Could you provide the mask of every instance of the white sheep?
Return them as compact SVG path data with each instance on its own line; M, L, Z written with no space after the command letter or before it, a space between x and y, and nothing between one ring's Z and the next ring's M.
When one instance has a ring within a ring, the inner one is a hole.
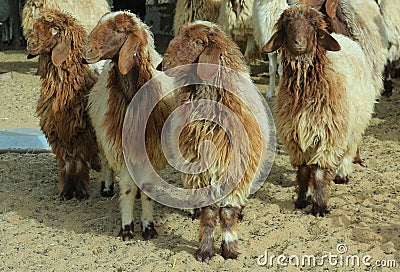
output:
M179 28L186 23L191 22L198 20L202 20L214 22L218 22L217 21L222 0L195 0L197 1L189 0L177 0L175 12L174 17L173 29L175 35L178 34Z
M387 64L386 78L388 80L385 85L385 91L382 95L390 96L392 92L391 77L391 73L394 67L399 64L400 56L400 16L399 18L400 10L400 6L398 1L394 0L378 0L378 4L380 8L385 26L388 40L389 44L387 58L388 63Z
M281 49L282 57L283 75L277 96L275 117L278 133L290 156L292 166L298 169L296 179L298 197L296 203L296 208L305 208L308 204L312 204L312 214L323 216L328 212L327 202L329 184L335 174L335 180L346 183L351 172L353 161L365 130L371 118L374 108L375 101L379 93L374 83L374 73L377 73L369 63L367 56L358 43L343 35L334 33L330 34L326 31L327 27L323 14L312 8L304 5L296 5L285 10L277 24L277 31L262 49L265 54Z
M254 0L253 7L253 27L254 25L253 33L256 46L261 49L272 36L274 27L277 21L284 10L289 7L286 0ZM268 93L266 95L267 98L271 98L274 96L276 87L275 81L276 75L280 61L280 56L277 52L273 52L268 54L269 64L269 79L270 77ZM279 75L281 78L281 70Z
M221 27L223 31L232 37L234 41L240 45L244 44L245 48L244 56L249 63L253 62L260 58L260 54L255 46L253 32L253 22L252 18L253 8L253 0L223 0L221 6L217 22Z
M153 37L148 28L137 16L129 12L118 11L104 15L90 35L84 54L85 59L90 63L108 59L112 60L110 64L106 66L98 81L92 89L89 96L89 116L91 117L99 145L103 169L103 177L105 181L103 187L103 195L112 194L113 171L118 171L120 175L120 201L122 224L119 236L124 240L129 240L133 238L134 203L137 187L129 173L123 156L122 133L125 114L132 99L140 88L155 75L157 63L161 58L155 50ZM167 118L168 113L167 106L164 102L160 102L155 108L147 123L146 132L146 142L147 152L155 169L159 170L165 167L166 161L161 148L160 138L163 120ZM141 221L143 238L147 240L158 236L154 226L153 211L153 201L142 192L141 200L142 204L142 214Z
M22 13L22 21L23 33L25 38L33 28L33 24L36 18L40 17L40 16L44 9L57 9L64 12L70 13L74 17L81 23L88 35L96 25L99 20L103 15L111 10L109 5L106 0L75 0L71 1L61 0L27 0L24 5Z

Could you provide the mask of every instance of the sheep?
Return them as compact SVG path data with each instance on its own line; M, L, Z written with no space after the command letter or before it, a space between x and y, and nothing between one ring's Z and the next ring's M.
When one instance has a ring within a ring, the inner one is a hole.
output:
M51 9L57 9L61 11L70 13L73 17L74 16L83 26L88 35L97 23L101 16L110 11L110 7L106 0L76 0L72 1L58 0L26 0L22 13L22 21L23 33L26 38L32 29L35 21L40 16L44 9L48 8Z
M222 0L177 0L175 12L173 25L174 35L177 35L180 27L186 23L191 22L198 20L204 20L213 22L217 22L217 21Z
M391 73L397 61L398 64L400 58L400 20L398 15L400 12L400 8L398 2L394 0L378 0L377 2L379 6L387 32L386 31L387 35L389 44L387 58L387 66L385 72L385 79L387 79L385 82L385 91L381 94L389 97L392 93Z
M86 110L88 92L95 82L95 77L86 65L82 63L82 53L84 44L87 38L85 31L72 16L56 10L46 10L33 26L32 30L27 39L28 59L39 55L39 63L41 74L41 90L36 111L40 119L40 126L50 145L58 163L59 173L59 180L58 184L61 191L60 196L66 200L73 198L82 199L88 197L89 173L89 164L96 156L98 151L96 138Z
M382 92L384 87L382 76L386 62L388 44L386 30L380 11L374 0L299 0L300 3L309 5L324 13L328 26L328 31L343 34L358 42L366 54L370 63L374 69L374 84L377 91Z
M358 43L343 35L334 33L329 34L323 14L313 8L303 5L295 5L285 10L277 24L277 30L261 50L266 53L282 49L282 56L283 76L280 84L276 102L275 119L278 133L290 156L292 166L298 170L295 181L297 188L297 199L295 204L296 208L302 209L312 203L312 214L316 216L324 216L329 212L327 204L328 200L328 189L331 180L336 173L335 179L343 182L348 181L348 177L352 170L352 162L374 109L374 104L379 94L376 90L373 73L377 73L369 63L367 56Z
M221 5L217 22L222 28L224 32L228 34L233 38L235 42L240 43L244 43L246 47L244 55L249 64L256 61L256 60L261 58L259 52L256 48L254 43L252 14L253 10L253 0L223 0Z
M113 183L113 171L118 171L120 175L119 187L121 192L120 199L122 225L118 235L124 240L129 240L133 238L133 222L134 204L137 187L129 173L123 156L122 133L124 117L130 102L140 88L154 76L158 62L161 58L155 50L153 37L148 28L136 15L129 12L118 11L105 14L90 34L88 43L85 49L84 57L89 64L104 59L112 60L110 64L106 66L98 81L89 94L89 103L88 107L100 148L100 155L103 166L103 176L105 180L103 188L106 194L113 191L109 188ZM162 152L160 138L163 120L168 117L169 105L165 101L161 101L154 110L147 124L146 137L147 152L156 170L164 168L166 164L166 160ZM153 201L142 192L141 198L142 204L142 235L145 240L153 238L158 235L154 226L153 211Z
M199 246L195 254L196 260L208 262L215 255L214 242L214 230L219 215L222 232L222 256L226 259L236 259L238 255L237 249L238 241L236 227L242 210L246 205L252 180L256 174L256 170L263 146L263 135L260 126L244 103L226 88L199 84L187 86L179 89L178 94L178 101L183 106L189 103L195 108L188 118L186 112L178 111L171 123L175 124L171 129L171 139L177 139L181 156L186 159L188 163L194 163L200 160L201 146L209 142L213 142L215 150L215 161L208 164L208 168L199 174L182 173L182 181L185 188L190 189L197 189L206 187L217 182L229 165L236 170L242 169L244 173L243 178L238 178L233 173L233 177L238 182L228 195L214 204L200 208ZM213 23L204 21L196 21L182 26L178 33L170 43L164 55L162 66L166 73L175 67L198 62L205 64L219 64L219 71L224 70L220 67L226 67L240 73L251 82L248 70L244 58L235 42L221 30L219 26ZM248 139L248 161L242 153L247 147L239 146L236 150L232 147L227 135L221 127L210 121L213 117L224 119L213 105L195 104L202 99L210 100L218 102L230 109L238 118L244 128L242 132L234 130L232 133L242 140ZM230 74L221 79L216 68L205 67L205 70L200 64L196 70L196 75L201 79L224 84L230 80L229 89L235 92L240 81ZM242 156L235 161L228 156L235 152L239 152ZM209 119L203 117L199 120L195 116L209 116ZM182 130L174 128L182 125Z
M275 24L284 10L289 7L286 0L254 0L253 5L253 24L254 28L253 30L254 40L257 47L261 49L266 43L272 35L273 28ZM278 57L277 51L272 53L268 54L269 64L269 75L270 79L269 84L269 89L266 95L267 98L271 98L274 96L276 87L275 82L276 74L278 66L280 62L280 56ZM281 77L281 74L278 75Z

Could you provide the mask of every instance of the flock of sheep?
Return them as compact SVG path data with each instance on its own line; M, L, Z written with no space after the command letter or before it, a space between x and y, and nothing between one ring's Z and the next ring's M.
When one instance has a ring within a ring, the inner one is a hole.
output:
M122 132L125 114L131 101L140 88L159 73L158 67L167 70L187 64L197 63L196 75L201 79L218 81L218 71L204 71L200 63L214 64L237 71L250 80L248 63L262 53L266 53L270 59L271 84L268 96L274 96L274 74L279 63L281 72L275 110L275 120L278 133L290 156L292 165L297 169L296 179L297 193L296 208L302 209L311 204L313 215L325 216L328 212L328 191L330 182L347 183L354 163L362 163L357 149L371 117L376 99L383 93L384 84L382 78L386 64L394 65L400 54L400 22L396 23L390 13L399 8L393 0L335 0L303 0L287 2L283 0L178 0L174 24L175 37L170 43L163 57L157 53L150 28L133 13L126 11L110 12L105 0L92 1L105 9L92 10L94 14L74 18L75 12L66 6L49 5L49 1L28 0L24 9L23 25L30 57L40 56L38 74L43 81L37 107L41 128L51 145L59 166L59 187L63 199L88 198L89 168L102 171L101 195L113 196L115 172L119 174L121 221L120 237L124 240L132 239L134 230L133 215L137 187L128 170L124 159ZM207 141L213 142L217 153L215 161L203 172L196 174L182 174L182 182L186 188L197 189L214 184L228 168L243 169L244 175L237 181L234 189L220 201L197 211L200 221L199 246L195 256L197 260L207 262L215 255L214 230L219 217L222 233L221 255L226 259L235 259L238 255L238 235L236 229L249 195L251 184L257 174L263 147L263 131L246 105L230 91L218 86L193 85L180 88L177 94L162 99L153 110L146 125L146 151L156 171L168 165L161 146L161 133L165 122L170 114L177 106L203 99L211 99L230 109L245 127L245 134L238 137L248 137L249 147L247 157L233 161L226 155L233 152L229 138L221 127L208 120L194 120L184 127L178 144L183 157L193 164L200 159L200 147ZM142 207L141 226L143 239L150 239L157 236L153 215L153 200L141 192ZM193 110L206 115L214 114L216 109L199 106ZM99 75L89 66L103 60L102 71ZM236 43L246 42L244 56ZM147 97L141 102L146 105L157 97ZM182 122L183 117L178 115L175 122ZM234 79L229 88L237 87Z

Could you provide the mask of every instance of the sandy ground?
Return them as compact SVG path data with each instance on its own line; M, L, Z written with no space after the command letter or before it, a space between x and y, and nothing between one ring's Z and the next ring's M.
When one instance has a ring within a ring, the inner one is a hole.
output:
M89 199L82 201L72 200L65 202L60 200L57 185L57 167L53 154L0 154L0 271L265 271L269 270L292 271L365 271L400 271L400 261L400 80L396 80L394 94L390 99L384 98L376 105L376 112L361 145L361 153L368 167L356 166L349 185L332 185L330 191L330 214L323 218L317 218L309 214L310 210L300 211L294 209L294 171L289 164L289 159L281 144L277 147L276 158L270 175L260 190L250 198L243 220L239 227L239 249L241 253L238 259L225 261L218 253L208 264L197 262L193 256L197 246L198 221L192 221L189 215L191 211L178 210L156 204L155 211L156 227L160 236L150 241L143 241L139 232L140 204L135 215L135 236L132 241L123 242L117 237L120 221L118 197L107 199L99 195L100 181L93 172ZM0 71L12 71L12 79L0 79L0 129L15 127L37 127L38 120L34 113L39 90L39 79L34 76L37 67L36 60L26 60L26 52L5 51L0 53ZM266 92L268 79L263 75L254 79L261 91ZM173 169L167 169L164 174L168 179L179 179ZM317 264L309 264L305 256L315 256ZM280 262L289 266L279 266L277 256L282 254L287 257ZM216 245L220 244L219 228L216 233ZM264 257L266 252L269 258L266 264ZM274 99L267 102L273 107ZM305 267L301 266L301 260L305 260ZM300 267L294 265L298 259Z

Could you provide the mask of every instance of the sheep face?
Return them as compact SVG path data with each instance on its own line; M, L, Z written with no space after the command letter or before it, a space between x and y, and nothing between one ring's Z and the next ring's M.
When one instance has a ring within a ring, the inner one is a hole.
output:
M52 49L57 45L59 37L60 29L56 26L46 23L40 20L35 23L31 32L28 36L27 41L27 49L29 52L31 58L40 54L51 53Z
M182 26L179 30L178 34L170 43L164 55L162 66L163 70L167 70L179 66L187 64L198 63L214 64L219 65L220 63L221 56L229 47L233 48L237 47L232 40L227 37L217 25L209 22L197 21L194 23L190 23ZM197 65L197 73L200 78L206 80L215 75L216 71L212 67L203 65Z
M327 50L334 51L340 50L340 46L336 40L326 31L326 24L321 13L307 6L298 5L284 11L277 23L277 30L271 38L261 50L265 53L270 53L283 47L285 53L294 58L306 54L314 54L318 44Z
M140 50L139 48L147 45L146 35L143 30L139 25L140 21L134 14L126 12L114 12L104 15L103 17L92 31L89 37L89 40L84 50L84 57L88 63L94 63L100 60L111 59L117 61L121 73L126 74L133 66L137 60L136 56Z

